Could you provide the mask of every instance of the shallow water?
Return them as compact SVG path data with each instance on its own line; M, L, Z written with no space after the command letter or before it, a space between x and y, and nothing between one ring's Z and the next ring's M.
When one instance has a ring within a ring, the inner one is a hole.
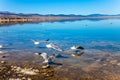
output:
M119 60L120 54L120 20L118 19L107 19L109 20L105 20L95 21L85 20L70 22L57 22L51 23L45 22L37 24L25 24L21 25L17 24L17 25L6 26L0 27L0 44L3 44L4 47L0 50L7 51L7 56L4 60L8 61L12 63L16 62L20 64L39 64L42 62L42 58L34 55L35 52L46 52L50 55L53 53L57 53L55 54L61 53L63 57L57 58L55 60L56 64L60 62L63 66L75 69L79 68L79 70L82 70L87 72L92 71L96 71L94 70L100 71L101 68L106 70L106 66L107 67L109 72L113 66L117 67L116 70L120 67L120 58ZM84 53L82 56L76 57L71 56L71 53L64 52L64 53L59 52L55 50L49 49L48 49L44 46L49 43L51 42L58 45L61 48L65 50L67 50L73 45L79 45L84 47L85 49ZM41 40L50 39L50 42L46 43L42 43L39 45L35 46L31 40L32 39L37 40ZM120 72L118 73L115 75L120 74ZM1 61L2 59L3 58L0 58ZM1 53L0 56L2 55Z

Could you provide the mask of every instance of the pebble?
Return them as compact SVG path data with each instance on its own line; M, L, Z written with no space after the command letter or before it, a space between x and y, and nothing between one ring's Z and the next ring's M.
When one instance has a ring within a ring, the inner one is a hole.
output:
M120 66L120 63L117 63L118 66Z
M7 63L5 61L1 61L0 63L3 64Z
M116 64L117 62L117 60L111 60L110 63L112 64Z
M73 53L72 56L81 56L85 53L83 52L79 53Z
M96 59L96 62L100 62L101 60L102 59L98 59L97 61Z
M27 80L33 80L31 78L27 78Z
M2 58L6 58L6 56L2 56Z
M39 71L38 69L27 68L23 68L15 66L11 66L12 70L15 71L17 72L15 73L20 73L28 75L35 75L40 72Z
M43 69L50 67L49 65L44 65L46 66L42 66Z
M27 78L23 77L21 78L24 80Z
M0 54L4 53L2 52L4 51L0 51Z
M19 78L11 78L8 80L22 80Z
M8 71L8 75L9 74L12 72Z
M103 64L105 66L108 64Z

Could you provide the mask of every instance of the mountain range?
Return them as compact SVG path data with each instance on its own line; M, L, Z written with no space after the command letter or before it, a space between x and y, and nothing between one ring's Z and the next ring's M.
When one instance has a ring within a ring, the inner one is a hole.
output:
M47 16L45 17L50 16L55 16L68 17L91 17L104 16L120 16L120 14L114 15L100 14L94 14L86 15L82 15L68 14L69 15L61 14L56 14L58 15L53 14L49 14L45 15L41 14L26 14L20 13L16 13L5 11L0 11L0 17L36 17L45 16L43 17Z

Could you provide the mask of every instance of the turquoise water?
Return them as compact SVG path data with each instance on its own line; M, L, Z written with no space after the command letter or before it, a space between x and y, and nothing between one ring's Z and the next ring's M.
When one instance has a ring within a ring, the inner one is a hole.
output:
M106 54L110 53L110 55L115 54L119 54L120 52L120 20L118 19L107 19L109 20L105 20L95 21L85 20L70 22L69 21L65 22L58 22L50 23L46 22L37 24L24 24L20 25L20 24L8 26L4 26L0 27L0 44L3 44L3 50L7 50L6 51L19 53L22 52L32 52L30 53L39 52L46 52L50 54L54 53L58 53L60 52L50 49L48 49L44 46L48 43L42 43L39 45L35 46L31 40L32 39L37 40L41 40L50 39L50 43L51 42L58 45L61 48L65 50L67 50L73 45L79 45L84 47L86 51L84 55L84 57L91 57L95 58L101 54ZM97 54L99 55L96 55Z

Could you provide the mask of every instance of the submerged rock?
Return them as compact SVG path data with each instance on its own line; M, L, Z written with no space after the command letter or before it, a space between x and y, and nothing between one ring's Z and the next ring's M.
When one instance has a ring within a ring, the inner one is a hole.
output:
M83 52L79 53L73 53L72 56L81 56L85 53Z

